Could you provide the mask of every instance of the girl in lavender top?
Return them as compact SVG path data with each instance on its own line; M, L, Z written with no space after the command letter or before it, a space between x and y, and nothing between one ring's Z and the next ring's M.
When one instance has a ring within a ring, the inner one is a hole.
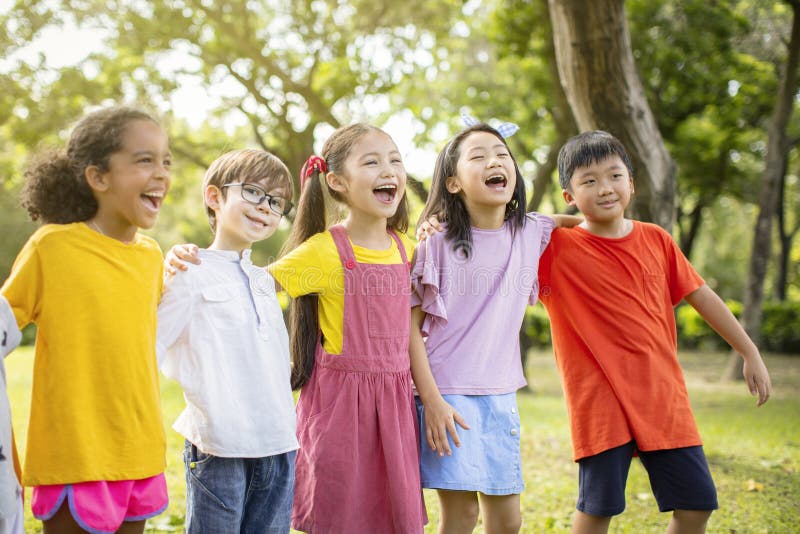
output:
M539 257L546 246L556 222L553 218L525 211L525 188L521 173L501 133L486 124L480 123L468 127L453 138L438 156L428 202L420 218L421 223L434 216L444 221L444 229L418 244L412 271L411 366L417 393L417 408L421 431L421 471L423 487L436 489L441 504L440 532L472 532L481 510L486 532L518 532L521 524L519 495L524 488L520 457L520 424L515 392L526 384L521 363L518 333L527 305L535 303L538 292L537 270ZM560 223L574 224L579 218L558 215Z

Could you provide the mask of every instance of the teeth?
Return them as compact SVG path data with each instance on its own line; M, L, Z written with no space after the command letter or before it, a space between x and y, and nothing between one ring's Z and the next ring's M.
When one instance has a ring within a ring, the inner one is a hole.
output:
M395 190L396 188L396 186L395 185L387 184L388 185L384 185L376 187L374 190Z
M245 217L254 222L263 226L267 226L267 223L259 218L253 216L247 215L245 215Z
M149 193L145 193L142 195L154 198L161 198L165 195L164 194L163 192L153 192Z

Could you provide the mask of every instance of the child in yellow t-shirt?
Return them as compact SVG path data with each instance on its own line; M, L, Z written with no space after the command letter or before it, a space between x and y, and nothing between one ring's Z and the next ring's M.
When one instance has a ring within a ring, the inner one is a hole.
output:
M127 108L109 108L89 114L73 129L65 151L42 155L27 172L22 202L33 219L46 223L33 234L16 259L10 275L0 290L10 305L20 328L32 322L37 324L32 399L22 484L34 486L31 504L33 515L45 522L45 530L117 531L125 520L128 532L143 532L146 519L166 509L165 448L155 351L156 313L162 285L162 254L155 241L136 232L153 226L170 183L170 157L167 134L149 114Z

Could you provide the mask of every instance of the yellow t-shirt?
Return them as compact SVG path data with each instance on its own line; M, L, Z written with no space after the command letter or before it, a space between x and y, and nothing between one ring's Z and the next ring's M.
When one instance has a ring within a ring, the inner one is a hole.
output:
M292 298L309 294L319 294L319 322L324 340L323 347L329 354L341 354L343 339L344 296L344 272L332 235L326 231L314 235L288 254L269 266L269 270L278 283L285 289ZM351 243L357 262L375 264L395 264L403 262L399 250L392 239L392 246L384 250L367 249ZM407 235L397 232L405 248L408 260L411 260L415 244Z
M0 291L10 304L20 327L34 321L37 325L31 408L22 483L26 486L73 483L82 481L142 479L161 473L165 468L165 436L162 421L155 349L157 307L162 289L162 254L155 240L137 234L133 243L127 245L93 231L83 223L45 225L37 230L22 249Z

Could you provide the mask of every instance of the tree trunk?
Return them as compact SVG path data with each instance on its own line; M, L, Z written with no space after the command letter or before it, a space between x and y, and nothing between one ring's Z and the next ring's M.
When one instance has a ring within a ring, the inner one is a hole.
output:
M770 122L768 133L766 161L759 200L759 210L754 235L748 274L745 289L741 322L748 335L758 344L761 323L764 282L771 251L773 217L776 211L779 188L785 168L784 163L791 145L787 129L793 109L794 99L797 88L798 62L800 58L800 0L786 0L793 10L793 20L786 64L780 82L776 102ZM741 359L736 353L732 353L723 379L732 379L741 378Z
M675 164L667 151L646 97L635 66L623 0L549 0L559 78L578 126L581 131L596 129L607 130L621 140L630 155L634 168L637 194L632 210L638 219L657 223L668 231L672 229L674 213Z
M780 183L777 207L778 226L780 249L774 291L775 299L782 302L786 300L791 253L794 239L800 230L800 221L796 221L793 228L789 230L786 215L785 194L786 196L786 174L788 167L788 153L785 161Z
M676 210L679 221L678 225L680 233L679 242L679 246L684 255L690 259L694 244L700 229L702 222L702 214L704 209L714 198L718 197L722 189L722 185L727 182L729 174L729 149L726 144L720 151L717 161L717 167L714 173L717 178L716 185L712 188L704 188L699 192L699 196L695 206L689 214L688 228L684 225L682 212L680 202Z
M549 20L544 20L545 32L544 55L549 67L551 78L551 89L553 100L553 107L549 110L553 119L556 131L556 137L552 141L545 162L538 167L533 182L533 192L526 211L537 211L542 201L552 185L552 176L557 166L557 159L560 149L576 131L576 126L573 119L566 96L559 80L557 64L553 39L553 31ZM519 334L522 366L524 375L527 381L527 368L528 354L534 344L527 334L528 318L526 314ZM545 10L549 10L548 0L540 0L544 6ZM522 392L532 392L530 385L526 385Z
M533 190L531 198L526 207L527 212L538 211L540 205L552 182L552 174L556 168L558 151L563 142L556 141L551 144L545 161L537 169L536 174L533 180Z
M702 213L707 204L707 199L703 196L701 196L692 210L688 215L688 228L681 230L679 244L680 249L687 258L691 258L692 250L702 222Z
M788 275L788 267L789 257L791 250L791 242L790 233L786 230L785 201L786 173L788 157L784 159L784 167L781 173L781 177L778 189L777 201L776 205L777 211L777 225L779 237L780 250L777 265L777 271L774 286L774 296L777 301L785 301L786 297L786 290Z
M572 135L576 133L576 126L563 88L559 80L557 61L553 39L553 30L549 20L543 22L545 26L545 35L544 54L549 67L551 79L551 92L553 99L553 106L550 110L556 130L556 136L551 143L545 162L538 168L533 184L533 193L527 207L527 211L537 211L552 182L552 175L557 166L557 159L560 149ZM547 0L542 0L548 10Z

